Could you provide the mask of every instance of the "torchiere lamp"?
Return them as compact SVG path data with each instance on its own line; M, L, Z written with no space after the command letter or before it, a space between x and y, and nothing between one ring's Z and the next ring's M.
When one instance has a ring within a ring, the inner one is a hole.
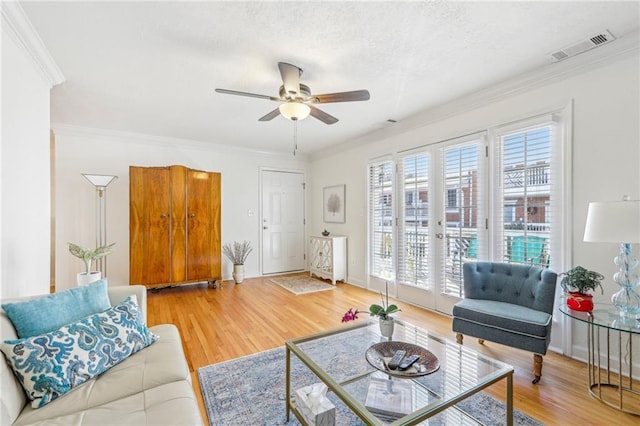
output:
M106 245L106 190L108 185L119 177L112 175L82 174L85 178L95 186L96 190L96 247L101 247ZM96 269L100 271L104 279L107 275L107 271L106 256L96 260Z

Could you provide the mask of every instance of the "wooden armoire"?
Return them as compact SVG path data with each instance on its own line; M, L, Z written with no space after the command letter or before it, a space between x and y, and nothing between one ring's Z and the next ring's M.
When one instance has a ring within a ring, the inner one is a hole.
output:
M221 279L221 173L194 170L178 165L164 167L139 167L133 166L129 167L130 189L130 285L140 284L151 287L206 281L212 284Z

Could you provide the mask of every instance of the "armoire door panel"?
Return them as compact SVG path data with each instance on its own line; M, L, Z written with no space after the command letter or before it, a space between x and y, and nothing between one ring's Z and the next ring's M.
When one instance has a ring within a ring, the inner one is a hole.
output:
M187 168L180 166L171 166L171 182L170 186L172 218L171 225L171 282L187 281L187 229L186 206L187 192L186 188L187 182Z
M187 220L188 232L187 236L188 246L187 276L192 280L202 279L211 276L211 258L213 254L211 250L212 220L211 213L213 200L211 196L212 190L212 179L209 173L193 170L189 170L187 188L188 192L187 197Z
M221 236L221 191L222 185L221 178L221 173L210 173L211 179L211 197L212 201L211 212L211 239L212 255L210 260L212 276L222 278L222 256L221 249L222 245Z
M170 199L169 195L163 188L167 187L170 177L168 168L152 168L146 169L130 167L130 284L147 284L159 282L168 282L170 278L170 265L166 260L170 254ZM159 194L154 197L147 197L147 193Z

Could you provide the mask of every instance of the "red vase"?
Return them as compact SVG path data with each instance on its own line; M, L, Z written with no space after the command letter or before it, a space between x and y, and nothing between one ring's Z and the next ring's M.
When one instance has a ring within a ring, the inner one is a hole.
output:
M571 309L577 311L589 312L593 310L594 306L591 294L582 294L578 292L568 292L567 299L567 306Z

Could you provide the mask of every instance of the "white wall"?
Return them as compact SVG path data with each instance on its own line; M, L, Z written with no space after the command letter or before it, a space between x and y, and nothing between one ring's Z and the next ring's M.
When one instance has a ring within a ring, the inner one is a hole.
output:
M260 275L260 196L259 192L260 168L265 167L306 172L307 164L304 158L282 155L263 154L221 146L204 142L180 141L90 129L82 129L61 125L53 125L56 136L56 291L74 286L76 273L81 270L81 262L68 253L67 242L72 242L91 247L95 247L95 188L80 174L87 173L116 175L120 177L110 184L107 190L107 241L116 243L115 251L107 258L109 285L129 285L129 166L156 166L183 165L191 168L222 173L222 242L250 240L255 251L249 256L245 272L248 277ZM231 279L232 264L223 256L223 280Z
M3 15L1 54L1 88L2 92L0 166L0 298L10 298L49 292L50 278L50 187L49 92L51 85L45 79L33 60L15 38L15 34L9 32Z
M379 156L461 135L488 127L563 107L574 99L573 136L573 212L573 262L612 276L614 267L610 260L616 253L616 248L596 245L582 241L588 201L619 199L625 193L635 198L640 197L640 177L638 162L640 157L639 112L639 74L638 57L634 56L577 76L478 108L422 127L403 134L386 138L312 161L313 182L310 193L310 207L312 211L322 211L322 187L345 183L347 187L346 207L347 219L344 225L323 224L321 215L315 215L308 228L311 233L326 227L331 232L349 235L349 281L366 283L366 171L368 161ZM610 251L612 255L603 259L602 250ZM614 284L607 282L607 290L610 294Z

